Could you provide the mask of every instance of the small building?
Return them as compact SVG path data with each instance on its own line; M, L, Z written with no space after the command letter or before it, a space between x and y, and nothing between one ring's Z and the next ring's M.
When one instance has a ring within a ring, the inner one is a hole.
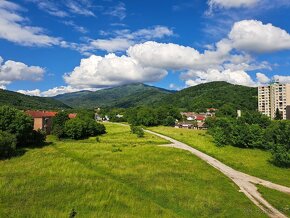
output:
M58 112L44 111L26 111L25 113L33 117L34 121L34 130L39 130L39 129L46 132L46 134L50 134L52 129L52 119L57 113Z
M194 127L194 124L190 123L186 123L182 122L184 123L176 123L175 128L181 128L190 129L194 129L195 125Z
M51 132L52 128L52 121L53 117L57 115L57 112L49 111L37 111L29 110L25 112L26 114L31 116L34 120L34 130L41 130L45 132L48 136ZM68 115L69 119L71 119L76 118L77 114L75 113L71 113L69 114Z

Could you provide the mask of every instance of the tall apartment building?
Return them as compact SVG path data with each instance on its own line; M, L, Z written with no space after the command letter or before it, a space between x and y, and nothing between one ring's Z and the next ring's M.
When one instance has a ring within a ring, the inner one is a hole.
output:
M290 106L290 84L281 84L277 82L274 83L267 86L262 86L258 88L258 110L262 113L272 118L273 119L275 118L276 110L279 109L279 110L282 115L283 119L289 119L289 108L287 111L285 107Z

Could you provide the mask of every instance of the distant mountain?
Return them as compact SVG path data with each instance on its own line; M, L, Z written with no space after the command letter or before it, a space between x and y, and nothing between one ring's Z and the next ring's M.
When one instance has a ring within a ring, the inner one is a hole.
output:
M125 85L118 87L100 90L95 92L88 91L84 91L59 95L54 98L72 107L77 108L111 107L124 108L146 105L152 106L171 105L182 109L183 110L195 110L207 108L219 108L225 104L230 104L237 108L241 109L256 110L257 108L257 89L255 88L238 85L234 85L226 82L211 82L187 88L177 92L146 85L144 84L137 84Z
M37 109L41 110L54 109L66 109L70 108L69 106L59 101L52 98L42 97L30 96L11 91L5 90L0 89L0 106L5 105L11 106L15 107L19 109Z
M95 91L96 92L84 91L64 94L56 96L54 98L72 107L77 108L85 108L106 107L110 107L125 108L137 106L142 105L151 105L156 103L166 96L172 94L173 92L168 90L155 87L139 83L135 84L125 85L117 87Z
M160 104L170 104L180 108L183 108L187 110L193 110L207 108L219 108L225 104L232 104L235 108L240 109L257 110L257 88L250 87L238 85L234 85L226 82L211 82L209 83L202 84L184 89L169 96L167 96L160 101Z

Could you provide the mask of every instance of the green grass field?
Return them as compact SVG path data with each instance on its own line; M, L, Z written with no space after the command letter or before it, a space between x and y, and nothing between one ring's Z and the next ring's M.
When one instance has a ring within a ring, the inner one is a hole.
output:
M56 141L51 136L48 140L54 143L42 148L28 150L24 155L0 162L0 217L68 217L73 207L77 213L77 217L267 217L246 198L231 181L216 170L190 153L176 149L156 146L167 142L152 135L145 134L145 138L138 138L129 132L129 128L106 123L108 133L100 137L100 143L94 138L78 141Z
M290 217L290 195L286 194L287 193L282 193L278 191L267 188L263 186L259 185L258 188L259 191L266 200L276 208L283 213L289 217Z
M234 147L233 146L217 147L214 143L212 137L202 130L198 130L178 129L170 127L158 127L147 128L158 133L166 135L183 142L216 158L222 162L236 169L254 176L277 183L283 185L290 187L290 169L286 169L277 167L271 164L269 160L271 157L271 153L268 151L264 151L256 149L246 149Z

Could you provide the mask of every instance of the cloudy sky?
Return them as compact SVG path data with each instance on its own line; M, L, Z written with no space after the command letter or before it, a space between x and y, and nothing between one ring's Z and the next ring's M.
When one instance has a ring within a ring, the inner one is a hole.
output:
M139 1L125 0L121 1L109 0L0 0L0 88L16 91L31 95L52 96L63 93L84 90L94 90L126 84L141 82L169 89L180 89L211 81L227 81L231 83L252 86L268 83L272 80L277 79L281 82L290 82L290 0L186 0L153 0Z

